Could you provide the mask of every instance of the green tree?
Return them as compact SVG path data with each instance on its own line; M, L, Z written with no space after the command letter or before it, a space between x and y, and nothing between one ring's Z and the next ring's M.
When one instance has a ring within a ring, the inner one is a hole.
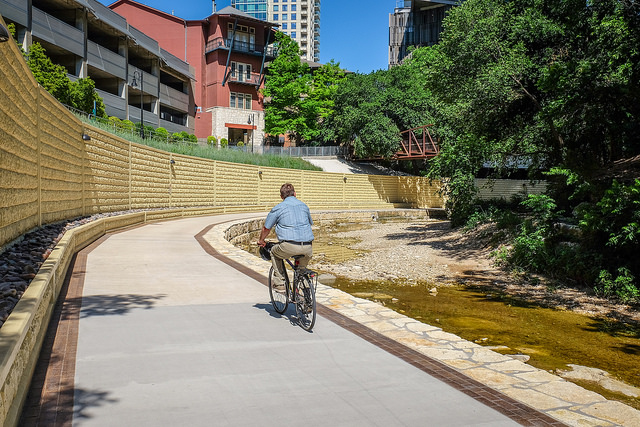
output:
M67 75L67 71L63 66L53 63L47 55L45 49L37 42L32 44L27 55L27 62L29 67L37 82L60 102L76 109L90 114L94 114L94 104L95 106L95 114L99 117L106 117L104 102L95 90L95 83L89 78L82 78L72 82Z
M304 141L313 141L320 136L322 123L331 114L333 105L333 95L336 90L337 84L344 79L344 73L337 64L332 61L324 65L313 74L308 65L300 61L300 50L296 42L280 31L276 36L276 41L278 48L278 56L269 66L265 86L262 90L265 100L265 132L272 135L291 134L298 144Z
M97 93L95 89L95 84L91 78L81 78L74 82L72 81L69 82L69 105L79 110L93 114L98 117L107 117L103 100Z
M53 63L47 55L45 49L38 43L34 43L30 46L27 58L28 65L38 84L39 84L59 101L64 104L68 104L69 100L69 91L70 81L67 75L67 71L63 66Z
M304 91L305 86L310 80L310 72L308 66L300 61L300 50L296 42L282 32L277 32L276 37L276 42L278 49L278 55L269 66L265 83L262 93L265 98L265 132L274 135L293 133L298 139L301 135L295 135L296 131L300 126L301 118L301 95Z
M353 146L355 154L360 157L382 156L389 157L397 151L401 140L400 131L432 123L432 109L429 92L423 82L422 71L420 67L413 65L402 65L387 71L379 71L368 74L352 74L338 85L335 96L334 111L326 122L324 133L326 139L335 139Z
M430 176L451 178L449 189L468 198L470 179L488 161L500 172L520 164L528 165L532 171L554 167L566 167L586 178L611 161L640 153L637 135L639 107L635 99L640 92L638 8L636 1L601 0L585 1L516 0L512 1L469 0L452 9L445 20L442 40L437 46L415 50L412 61L422 67L425 85L434 97L436 130L441 143L441 153L430 167Z

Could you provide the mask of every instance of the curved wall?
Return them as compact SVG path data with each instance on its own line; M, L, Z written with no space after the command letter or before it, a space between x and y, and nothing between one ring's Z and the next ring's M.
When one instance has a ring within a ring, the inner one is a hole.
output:
M0 43L0 54L3 59L0 74L0 170L0 248L37 226L89 214L137 209L180 207L248 206L265 209L279 202L279 186L285 182L293 183L300 198L313 209L342 209L407 207L412 208L441 208L444 202L437 194L437 187L424 178L356 175L282 169L228 163L168 153L127 141L82 123L36 83L15 43ZM82 140L83 133L89 134L91 141Z

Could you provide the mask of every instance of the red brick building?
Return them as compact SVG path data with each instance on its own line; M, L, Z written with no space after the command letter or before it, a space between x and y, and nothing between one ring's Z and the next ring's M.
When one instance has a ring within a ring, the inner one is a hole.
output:
M158 42L160 47L194 67L196 80L193 92L196 115L195 124L195 134L199 139L212 135L219 139L227 138L231 146L241 141L246 145L257 146L264 144L264 116L263 99L259 92L264 82L265 64L274 58L274 51L271 45L275 39L275 24L256 19L231 7L227 7L201 20L186 20L131 0L119 0L108 7L125 18L127 22Z

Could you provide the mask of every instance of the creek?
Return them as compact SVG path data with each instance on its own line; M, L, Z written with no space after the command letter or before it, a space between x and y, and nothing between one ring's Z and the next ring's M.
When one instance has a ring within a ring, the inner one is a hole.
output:
M354 280L338 276L332 286L357 297L373 300L407 316L437 327L466 339L491 348L499 353L515 355L519 358L528 358L527 364L558 374L569 372L569 376L579 371L587 373L577 378L565 378L610 399L619 401L640 410L640 396L632 394L640 392L640 328L636 325L627 324L607 318L591 317L570 311L544 307L507 295L499 289L471 283L444 286L440 283L398 279L369 281ZM365 229L371 225L360 224L334 224L315 227L314 259L309 267L323 273L328 273L314 267L313 262L322 260L323 264L348 262L361 256L363 251L351 249L358 239L334 237L337 232ZM254 247L243 248L255 253Z

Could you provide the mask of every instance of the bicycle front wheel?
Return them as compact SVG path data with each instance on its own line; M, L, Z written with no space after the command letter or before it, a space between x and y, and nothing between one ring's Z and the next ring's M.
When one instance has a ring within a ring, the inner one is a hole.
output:
M315 290L309 276L301 276L298 281L295 298L295 303L296 313L299 325L306 331L311 331L315 323L316 317L316 303Z
M274 271L273 267L270 268L268 279L269 291L272 305L275 311L280 314L283 314L286 310L288 306L289 294L288 296L289 290L288 277L285 277L285 291L278 291L273 288L273 277Z

